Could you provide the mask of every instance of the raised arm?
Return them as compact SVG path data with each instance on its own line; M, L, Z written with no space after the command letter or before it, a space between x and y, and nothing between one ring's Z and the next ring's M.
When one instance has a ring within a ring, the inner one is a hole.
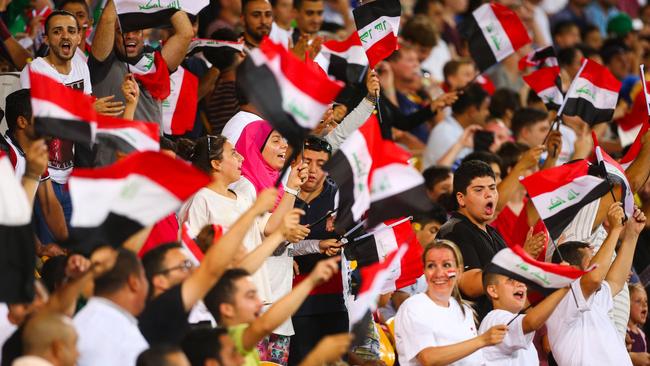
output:
M541 328L568 292L570 288L566 286L565 288L559 289L555 291L534 307L526 314L522 322L523 333L526 334Z
M257 344L261 340L294 314L309 294L313 288L329 280L338 270L338 262L341 257L336 257L325 260L321 260L312 271L307 278L294 287L292 291L270 307L271 308L254 321L244 332L242 339L243 349L253 349Z
M635 250L640 232L644 229L646 221L645 215L639 208L635 207L633 217L628 219L625 226L625 230L623 234L621 244L617 252L617 256L610 268L605 279L609 283L613 297L619 293L625 284L632 265Z
M110 54L114 47L115 27L117 19L117 14L113 0L108 0L103 10L96 28L94 37L91 48L91 53L94 58L101 62L105 60Z
M282 197L279 204L273 212L264 229L264 235L269 235L275 231L280 227L284 215L290 211L294 207L296 196L287 192L285 192ZM291 169L287 183L287 188L295 190L299 190L303 183L306 181L308 173L308 166L299 158ZM293 241L301 240L309 234L309 229L304 226L304 234L297 238L291 238L288 240Z
M462 293L466 296L472 298L476 298L482 296L484 292L482 281L482 269L475 268L463 272L460 277L459 286Z
M516 192L520 184L519 181L519 177L523 176L525 172L538 165L540 157L544 150L544 146L540 145L531 148L521 155L519 160L510 172L500 183L497 188L499 193L499 198L497 204L496 211L499 212L506 206L514 192Z
M176 70L186 56L187 49L193 36L193 32L192 25L186 13L182 11L176 11L171 18L171 22L175 32L164 45L161 52L164 59L170 72Z
M48 158L48 149L43 139L39 139L30 145L25 152L26 166L22 179L22 186L26 193L30 208L33 207L34 199L38 189L41 176L43 175L47 168Z
M430 347L423 349L416 357L421 365L426 366L448 365L465 357L484 347L495 345L501 343L506 334L507 329L506 325L496 325L484 333L474 338L458 343L446 346Z
M623 223L624 213L620 203L614 203L610 206L607 217L609 225L609 234L597 252L592 259L589 265L598 265L595 269L581 277L580 282L584 298L588 299L594 292L598 290L609 271L616 244L623 228Z
M51 233L57 241L65 241L68 237L68 230L63 209L54 192L54 191L50 178L39 184L37 192L40 208L44 216L45 221Z
M258 197L253 206L242 215L235 223L219 240L215 245L210 246L201 264L195 272L186 280L182 284L181 292L184 306L186 311L189 311L197 302L203 298L219 279L228 267L242 242L245 235L252 225L254 220L260 215L265 213L273 207L277 194L277 189L265 189Z

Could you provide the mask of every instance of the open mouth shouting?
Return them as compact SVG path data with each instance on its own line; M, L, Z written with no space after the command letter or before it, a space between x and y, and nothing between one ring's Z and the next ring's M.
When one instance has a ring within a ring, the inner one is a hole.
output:
M66 55L70 55L72 51L72 42L68 40L63 40L62 42L61 40L60 47L61 51Z
M487 202L484 208L484 214L487 216L493 216L495 212L495 203L492 201L488 201L490 202Z
M520 290L516 290L513 294L513 297L520 302L521 302L525 301L526 291L523 289L518 289Z
M133 54L137 52L137 42L135 41L131 41L127 40L127 41L125 44L125 49L127 54Z

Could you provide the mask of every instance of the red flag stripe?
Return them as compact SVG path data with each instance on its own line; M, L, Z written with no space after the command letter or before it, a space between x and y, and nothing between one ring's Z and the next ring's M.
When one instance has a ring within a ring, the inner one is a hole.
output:
M553 191L580 177L588 175L589 166L587 160L580 160L575 162L571 163L571 169L567 169L566 165L556 167L545 170L543 175L532 175L521 180L522 184L526 185L527 190L530 196L533 197L548 192ZM542 176L545 184L525 184L525 182L532 180L539 180Z
M30 68L30 83L31 89L30 94L32 99L42 100L53 104L82 120L89 122L96 121L97 116L93 107L93 98L80 91L67 87L43 74L33 72Z
M181 235L181 240L183 247L187 249L192 256L194 260L194 264L197 265L203 260L204 254L200 249L189 233L190 230L189 225L186 221L183 225Z
M531 42L528 32L519 18L512 10L498 3L490 3L493 12L498 19L507 34L513 49L516 50L525 45Z
M621 82L613 76L609 70L605 67L591 60L587 60L586 64L584 68L580 74L580 78L586 79L590 81L593 85L599 88L605 89L617 93L619 92L621 86Z
M331 40L326 42L322 44L322 48L328 49L334 52L343 53L347 51L354 46L361 46L361 42L359 38L358 33L354 32L345 40L341 41Z

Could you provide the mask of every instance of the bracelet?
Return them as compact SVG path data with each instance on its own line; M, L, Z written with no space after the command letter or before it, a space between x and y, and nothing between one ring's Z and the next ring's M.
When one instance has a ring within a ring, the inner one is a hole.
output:
M283 188L285 192L295 196L297 197L300 191L300 189L292 189L286 186L283 187Z
M23 178L25 178L30 179L35 181L40 182L40 176L33 174L25 172L27 173L23 174Z

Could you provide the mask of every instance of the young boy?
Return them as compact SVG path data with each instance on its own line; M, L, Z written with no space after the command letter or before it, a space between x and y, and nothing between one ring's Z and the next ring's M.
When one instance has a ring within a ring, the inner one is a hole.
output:
M205 305L214 317L219 325L228 328L228 332L238 351L245 358L244 366L254 366L260 364L260 355L257 348L259 343L293 314L295 313L313 288L329 280L338 270L338 257L320 261L305 280L293 288L291 292L271 306L266 312L262 313L263 304L258 296L255 286L246 270L240 269L231 269L225 272L219 281L204 298ZM288 359L289 342L282 350L276 349L270 351L283 353L276 358Z
M482 321L479 330L479 334L486 332L494 325L503 324L508 324L508 330L501 344L484 348L483 355L490 365L531 365L538 364L538 356L533 341L536 330L543 326L558 304L568 292L569 288L558 289L524 314L517 316L526 306L527 294L527 285L504 275L491 272L489 268L483 272L483 283L485 292L492 304L494 310L490 311Z

